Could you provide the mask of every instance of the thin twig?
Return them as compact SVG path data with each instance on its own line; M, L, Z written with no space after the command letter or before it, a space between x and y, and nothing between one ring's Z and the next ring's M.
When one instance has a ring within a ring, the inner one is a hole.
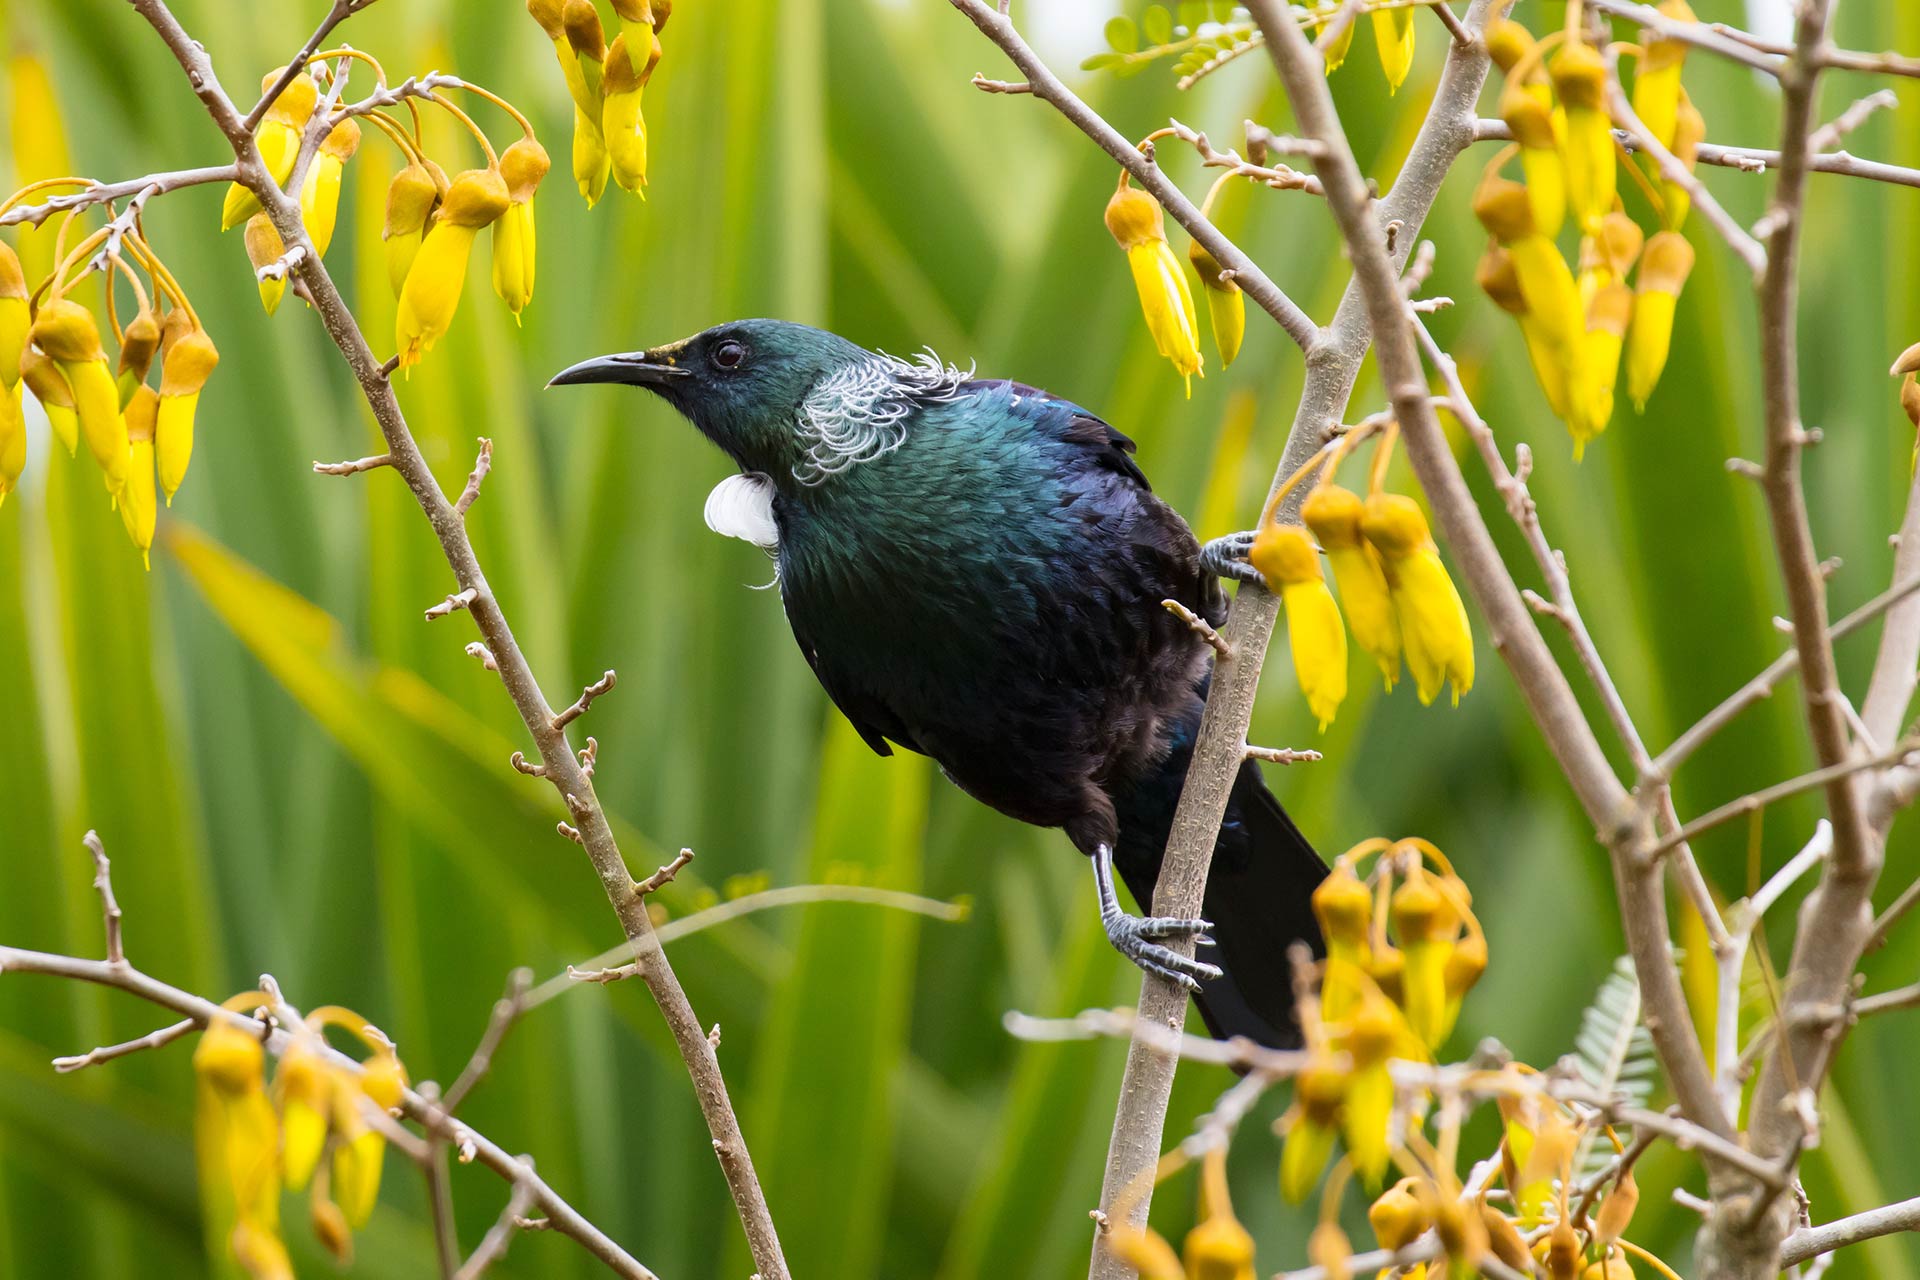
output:
M57 1057L52 1060L54 1071L64 1074L70 1073L138 1052L160 1048L198 1029L199 1024L190 1018L156 1030L138 1038L112 1045L95 1048L82 1055Z
M670 862L658 868L644 879L635 883L634 892L642 897L655 892L674 880L678 872L695 857L694 852L691 848L682 848Z
M532 970L519 966L510 973L504 995L493 1006L485 1032L459 1077L443 1096L442 1105L448 1114L454 1113L472 1090L491 1069L494 1055L515 1023L528 1006L527 997L533 978Z
M1213 626L1178 600L1169 598L1162 601L1163 607L1178 617L1221 658L1232 658L1232 648Z
M499 1217L467 1260L455 1274L455 1280L475 1280L491 1266L503 1258L520 1229L518 1225L531 1203L532 1198L524 1182L516 1182L510 1194L509 1201ZM520 1160L530 1166L531 1160L521 1155Z
M1779 1262L1782 1268L1792 1267L1807 1260L1866 1240L1893 1233L1920 1230L1920 1196L1816 1226L1802 1228L1790 1234L1781 1246Z
M334 463L313 462L312 466L314 473L336 476L346 476L378 468L395 466L392 454L383 453L354 460Z
M479 450L473 470L469 474L465 487L454 504L455 514L463 518L480 495L482 484L490 472L492 464L493 444L490 438L480 437Z
M52 216L107 203L112 203L145 193L160 195L194 186L234 181L238 175L236 166L228 164L194 169L165 171L114 183L91 183L78 191L52 196L39 203L18 205L0 216L0 227L19 225L38 226Z
M613 689L618 681L615 670L608 669L600 679L587 686L575 702L551 718L552 729L559 732L589 710L596 699Z
M109 964L120 965L126 963L123 938L123 914L115 895L111 879L110 863L102 841L96 831L89 830L83 838L83 843L92 855L95 867L93 887L101 900L106 947L106 956Z
M1877 756L1847 759L1837 764L1812 771L1736 798L1687 823L1677 831L1657 840L1646 852L1648 858L1659 858L1678 845L1727 822L1750 815L1780 800L1832 785L1860 773L1910 762L1920 748L1920 738L1899 744L1891 751Z
M455 612L468 609L478 599L478 591L472 587L460 592L449 594L443 602L427 608L424 612L425 619L430 621L448 616Z

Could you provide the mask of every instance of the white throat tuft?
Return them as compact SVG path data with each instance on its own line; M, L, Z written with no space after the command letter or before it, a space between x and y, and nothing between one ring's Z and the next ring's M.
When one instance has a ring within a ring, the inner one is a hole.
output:
M745 541L769 551L779 546L779 533L773 514L774 484L768 476L755 472L728 476L713 489L705 503L704 516L707 526L716 533Z

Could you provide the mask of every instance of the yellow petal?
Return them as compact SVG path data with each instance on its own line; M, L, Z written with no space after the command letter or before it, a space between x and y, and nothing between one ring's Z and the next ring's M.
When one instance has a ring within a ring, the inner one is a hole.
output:
M25 467L27 435L22 406L22 391L17 383L11 387L0 387L0 503L16 486Z
M330 245L336 225L343 165L339 159L324 152L314 155L303 181L300 200L303 217L316 251L323 257Z
M516 201L494 226L492 233L492 283L495 291L518 321L520 313L529 303L533 292L534 270L534 237L532 204Z
M408 272L397 306L396 336L401 368L413 366L447 332L463 291L468 261L476 233L474 228L441 221L421 245Z
M1415 44L1414 7L1404 7L1396 9L1374 11L1371 16L1381 62L1391 91L1396 91L1405 80L1411 68Z
M611 161L598 116L590 116L576 108L572 150L572 170L577 186L590 209L598 203L604 193L611 169Z
M73 389L80 432L93 456L105 475L108 491L116 496L124 486L129 468L129 447L125 421L120 409L119 389L105 362L105 358L74 364L60 364L61 369Z
M1330 724L1347 692L1347 660L1346 633L1337 607L1323 580L1283 584L1281 593L1286 613L1289 643L1300 688L1323 733Z
M1171 362L1179 373L1188 377L1201 370L1203 362L1198 346L1196 312L1184 272L1164 239L1149 240L1127 250L1128 260L1149 331L1160 354Z

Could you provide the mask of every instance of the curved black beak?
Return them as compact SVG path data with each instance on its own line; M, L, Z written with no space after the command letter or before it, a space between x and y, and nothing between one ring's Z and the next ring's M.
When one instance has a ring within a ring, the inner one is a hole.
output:
M601 383L646 386L660 386L676 379L690 376L690 371L672 362L672 357L653 352L635 352L602 356L573 365L551 378L547 387Z

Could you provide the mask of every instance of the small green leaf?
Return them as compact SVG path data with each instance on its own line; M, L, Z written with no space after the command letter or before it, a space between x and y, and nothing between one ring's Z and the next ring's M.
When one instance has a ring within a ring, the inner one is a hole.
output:
M1105 25L1104 34L1109 47L1115 52L1121 54L1128 54L1138 51L1140 44L1138 25L1130 18L1122 15L1110 19Z
M1114 66L1122 61L1123 55L1113 52L1105 52L1088 57L1080 65L1081 70L1094 71Z
M1178 6L1176 11L1178 24L1190 34L1207 20L1207 7L1203 0L1184 0Z
M1119 78L1130 78L1140 73L1146 69L1149 64L1146 60L1128 60L1123 62L1114 69L1114 74Z
M1144 12L1140 21L1147 42L1151 45L1163 45L1171 42L1173 22L1172 14L1163 4L1152 4Z

